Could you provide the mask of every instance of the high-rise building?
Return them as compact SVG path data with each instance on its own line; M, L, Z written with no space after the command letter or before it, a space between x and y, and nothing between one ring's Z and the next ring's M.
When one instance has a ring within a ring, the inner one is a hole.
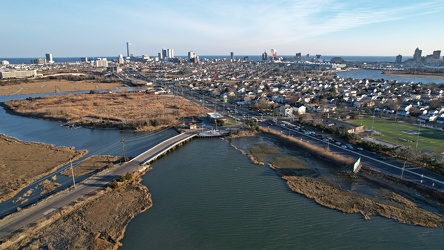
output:
M268 56L265 50L263 54L262 52L262 60L264 61L268 59Z
M273 49L272 49L270 51L270 56L272 60L275 60L277 55L277 50Z
M167 49L163 48L162 49L161 54L162 52L162 56L161 60L166 59L168 56Z
M234 60L234 52L231 52L230 55L230 59L233 60Z
M196 57L196 53L192 52L194 51L189 51L188 54L188 59L189 61L194 58Z
M52 54L48 53L46 55L45 53L46 63L54 63L53 59Z
M174 58L174 50L172 49L167 49L167 54L168 56L166 57L170 58Z
M158 60L163 60L163 55L160 51L158 54Z
M31 61L33 64L38 64L40 65L45 64L46 60L45 58L37 58L39 59L35 59Z
M432 57L435 59L439 60L440 59L441 51L442 50L435 50L437 51L433 51Z
M396 63L402 63L402 54L401 56L400 54L396 56L395 64Z
M301 61L302 60L302 56L300 52L298 53L296 53L296 61Z
M413 61L415 62L419 62L417 63L421 62L421 60L422 50L421 50L418 48L416 48L416 49L413 56Z
M120 65L125 63L125 59L124 59L122 54L119 54L118 60L118 64L120 64Z
M95 67L108 67L108 62L106 58L97 58L97 60L95 62Z
M88 62L88 58L86 57L81 57L80 60L82 62Z
M134 54L133 50L132 45L130 42L126 42L127 52L127 57L133 57L133 52Z

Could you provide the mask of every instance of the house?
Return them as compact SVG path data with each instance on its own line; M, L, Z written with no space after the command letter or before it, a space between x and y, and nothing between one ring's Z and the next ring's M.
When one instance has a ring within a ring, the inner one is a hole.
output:
M347 128L347 132L351 134L352 133L356 133L363 132L364 130L364 126L362 125L358 125L346 122L331 118L324 118L323 121L324 125L328 127L340 129L345 126Z
M293 111L294 111L292 107L290 105L286 105L284 106L280 106L279 109L279 114L286 117L292 117L293 115Z

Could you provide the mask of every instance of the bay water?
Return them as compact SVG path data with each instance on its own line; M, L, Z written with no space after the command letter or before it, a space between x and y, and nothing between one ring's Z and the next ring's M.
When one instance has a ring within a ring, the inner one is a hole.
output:
M432 229L400 224L392 220L376 216L367 221L357 214L346 214L320 206L313 201L291 191L283 180L269 166L259 166L252 164L248 158L237 151L226 142L218 139L194 139L151 165L153 169L144 176L142 183L148 187L152 195L153 207L144 213L137 215L127 228L121 249L444 249L444 228ZM257 143L274 143L265 138L242 138L236 143L246 145Z

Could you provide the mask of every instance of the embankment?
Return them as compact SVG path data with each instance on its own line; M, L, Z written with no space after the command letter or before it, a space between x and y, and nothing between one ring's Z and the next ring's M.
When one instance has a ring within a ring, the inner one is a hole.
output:
M140 184L141 179L139 174L135 174L131 180L121 183L113 189L109 187L103 190L100 190L83 200L67 206L51 213L42 219L3 240L3 244L0 247L2 249L64 249L68 248L73 249L117 249L121 244L120 242L124 235L125 230L132 218L148 209L152 206L152 200L147 188Z

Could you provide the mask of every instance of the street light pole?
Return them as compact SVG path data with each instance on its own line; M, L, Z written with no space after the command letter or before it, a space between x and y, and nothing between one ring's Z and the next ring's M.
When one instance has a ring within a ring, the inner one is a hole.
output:
M74 190L76 186L75 185L75 179L73 169L72 163L72 159L70 157L70 165L72 174L73 184L73 186Z
M419 121L418 127L418 131L416 141L416 151L418 147L419 136L420 132L420 124L421 124Z

